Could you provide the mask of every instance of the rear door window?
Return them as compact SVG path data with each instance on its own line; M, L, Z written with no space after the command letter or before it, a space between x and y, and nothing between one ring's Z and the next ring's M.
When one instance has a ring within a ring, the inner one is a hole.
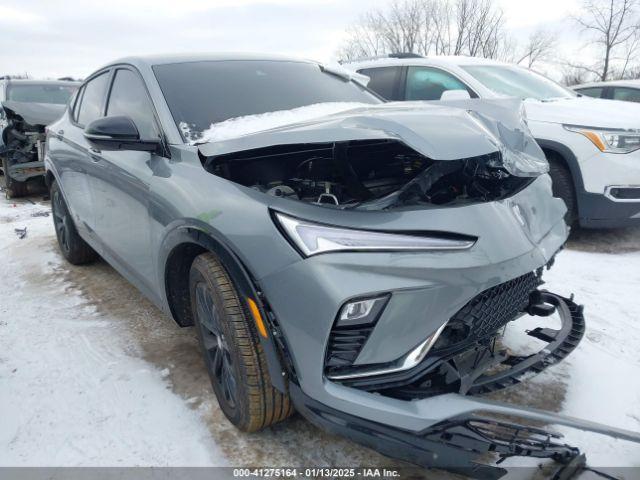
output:
M640 102L640 89L629 88L625 87L613 87L613 93L612 97L614 100L618 100L634 102Z
M399 94L401 67L381 67L377 68L373 68L363 69L358 72L369 77L370 81L367 86L372 90L387 100L399 100Z
M81 99L76 122L77 121L81 126L85 126L94 120L101 117L103 113L103 108L108 78L108 71L90 80L84 87L84 92Z
M587 96L597 98L602 98L603 96L604 88L602 87L589 87L591 88L577 89L576 91L581 94Z
M130 117L136 125L139 131L141 139L156 139L159 135L154 116L153 108L145 87L139 76L134 72L128 69L117 69L108 102L107 111L107 116L118 115L122 115Z
M429 67L416 66L414 67L409 67L407 74L405 100L439 100L444 92L450 90L466 90L472 98L478 97L475 93L457 78L451 74L437 68Z

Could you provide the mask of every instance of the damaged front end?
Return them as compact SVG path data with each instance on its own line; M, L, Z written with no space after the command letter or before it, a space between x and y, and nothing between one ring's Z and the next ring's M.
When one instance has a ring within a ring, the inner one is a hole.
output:
M43 178L44 172L44 149L46 137L45 130L46 125L56 120L64 111L66 105L26 103L11 101L6 101L1 104L6 118L6 125L1 132L2 140L0 147L0 157L5 178L6 188L6 195L10 198L21 196L27 194L27 182L32 179Z
M227 140L199 145L200 160L206 171L241 186L246 195L262 200L280 231L301 255L302 260L261 280L265 296L274 306L273 330L282 329L282 355L300 356L283 364L305 365L298 374L290 371L290 392L296 408L313 422L390 455L419 465L457 470L475 477L498 478L504 470L475 463L478 455L547 457L567 464L579 456L578 450L559 441L557 435L539 428L477 414L483 412L571 426L638 441L638 435L550 413L483 400L474 397L510 386L562 360L579 344L585 329L582 307L572 300L541 289L543 267L549 266L568 234L561 201L552 197L546 159L530 133L517 100L451 102L444 106L404 103L361 108ZM526 333L546 345L534 354L516 354L500 344L503 327L526 314L543 318L555 314L560 318L560 329L536 328ZM292 297L303 296L306 288L322 295L304 328ZM322 259L332 252L345 252L345 257ZM287 346L284 338L298 337Z
M537 176L549 170L546 160L517 112L519 103L504 100L477 104L460 102L457 109L432 107L433 123L424 122L424 106L417 108L410 104L360 109L289 127L279 128L226 141L200 145L200 153L206 170L221 177L270 195L339 209L358 210L386 210L405 206L456 205L501 200L524 188ZM434 140L441 136L449 137L439 141Z

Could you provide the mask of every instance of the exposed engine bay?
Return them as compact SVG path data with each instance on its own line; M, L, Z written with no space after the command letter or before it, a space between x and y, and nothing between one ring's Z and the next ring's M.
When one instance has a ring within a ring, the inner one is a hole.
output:
M3 131L3 138L6 148L6 155L11 159L12 163L23 163L37 161L42 150L45 139L45 127L42 125L30 125L23 121L20 117L10 114L11 122L9 126Z
M501 164L501 152L457 160L435 161L417 152L398 140L384 139L380 140L360 140L326 143L282 145L249 150L204 159L204 167L213 174L267 194L340 209L378 210L413 205L441 205L493 201L508 197L526 186L532 178L512 176Z

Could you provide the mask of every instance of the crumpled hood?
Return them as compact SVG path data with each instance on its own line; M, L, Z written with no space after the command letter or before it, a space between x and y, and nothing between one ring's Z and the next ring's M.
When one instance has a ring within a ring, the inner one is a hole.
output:
M352 109L302 122L249 134L226 140L199 144L200 155L210 157L241 151L278 145L337 142L355 140L392 139L401 141L416 151L433 160L457 160L485 155L501 151L505 165L513 174L523 173L527 177L527 166L516 167L518 160L535 164L546 163L542 152L531 135L521 115L521 101L513 99L496 99L492 100L466 100L443 102L436 105L430 102L395 102Z
M550 101L524 100L528 120L534 121L609 128L640 129L640 104L629 102L616 101L586 97L578 97L574 98L560 99Z
M38 103L31 103L11 101L3 101L2 105L9 118L13 116L18 116L29 125L36 126L40 125L45 126L52 123L62 116L67 105Z

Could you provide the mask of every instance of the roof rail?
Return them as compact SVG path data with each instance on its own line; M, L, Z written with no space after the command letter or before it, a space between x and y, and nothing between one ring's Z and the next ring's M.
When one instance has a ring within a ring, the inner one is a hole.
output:
M396 53L392 53L388 54L388 57L391 58L405 59L406 58L424 58L424 56L416 53L410 52L394 52Z
M381 54L383 55L366 56L360 57L345 61L340 61L339 64L345 64L377 60L388 58L404 59L409 58L426 58L425 56L418 54L410 52L395 52L397 53Z

